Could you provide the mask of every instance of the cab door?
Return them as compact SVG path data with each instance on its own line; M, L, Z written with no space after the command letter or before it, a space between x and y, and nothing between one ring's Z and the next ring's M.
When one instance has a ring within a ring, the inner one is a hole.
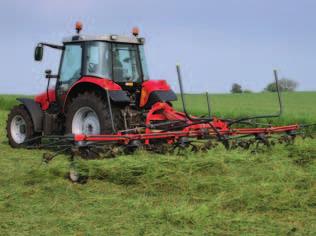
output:
M56 85L56 94L57 100L59 104L63 104L68 91L74 83L80 79L82 75L82 52L83 54L82 44L71 44L65 45L65 49L63 52L58 81Z

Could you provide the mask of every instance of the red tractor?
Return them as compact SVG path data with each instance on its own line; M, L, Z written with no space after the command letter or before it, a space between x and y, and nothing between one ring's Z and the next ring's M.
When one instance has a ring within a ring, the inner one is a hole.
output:
M48 81L46 92L35 97L35 99L19 98L21 104L13 108L9 115L7 123L7 133L9 144L13 147L30 147L42 148L56 146L62 146L72 150L79 150L83 153L102 151L106 144L113 144L132 148L142 146L150 149L154 146L161 151L160 144L166 144L175 148L192 147L193 151L198 149L193 142L201 143L204 139L202 150L211 147L211 139L224 144L226 148L239 147L248 149L251 144L270 146L273 142L268 141L274 135L278 135L279 141L289 143L293 142L296 135L302 133L302 128L310 127L316 125L291 125L274 127L269 124L257 123L256 119L279 117L282 112L282 101L279 89L277 72L274 73L280 110L275 114L254 116L237 119L220 119L211 116L210 105L207 95L208 115L203 117L194 117L189 115L186 109L179 65L177 68L183 112L176 111L170 103L178 98L165 80L149 80L144 51L144 38L138 37L138 28L133 28L133 36L129 37L116 35L90 37L79 35L82 26L79 22L76 26L77 34L64 40L62 45L57 45L46 43L39 43L36 48L34 57L36 61L41 61L43 56L43 48L48 47L62 51L59 70L57 74L52 74L50 70L46 70L46 77ZM55 88L51 89L49 85L52 78L56 79ZM43 139L56 140L45 146ZM91 150L97 148L97 151Z
M37 140L37 136L72 134L107 134L119 130L135 128L144 123L148 109L157 102L169 102L178 99L165 80L149 80L144 50L144 38L138 37L138 28L133 28L133 36L129 37L116 35L112 35L96 37L89 37L80 35L81 26L80 22L76 26L78 34L65 39L62 46L46 43L39 43L35 50L34 59L41 62L43 55L43 47L49 47L62 52L58 74L52 74L50 69L45 71L48 82L47 91L37 96L33 99L25 98L18 98L21 104L13 108L8 116L7 127L7 133L9 144L13 147L18 147L27 140ZM51 89L48 84L52 78L56 79L55 88Z

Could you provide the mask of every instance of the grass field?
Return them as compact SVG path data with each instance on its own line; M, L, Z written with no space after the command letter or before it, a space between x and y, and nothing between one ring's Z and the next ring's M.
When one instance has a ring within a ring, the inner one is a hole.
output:
M220 117L229 118L233 117L234 118L252 115L269 114L274 114L279 110L278 99L276 93L251 93L249 94L226 94L210 95L211 106L212 114ZM293 93L282 93L282 96L284 112L281 118L266 121L277 124L284 124L292 122L303 123L316 123L316 92L297 92ZM188 95L186 98L186 102L190 112L200 115L207 114L207 108L206 97L199 95ZM181 100L176 102L176 106L178 109L182 109Z
M114 159L79 161L80 166L89 171L89 181L83 185L70 183L65 177L68 171L69 164L65 156L60 156L48 165L40 163L43 151L23 150L13 150L7 144L4 128L8 111L15 102L15 96L0 96L0 235L316 235L316 140L298 140L294 146L277 146L263 153L252 154L243 150L226 151L220 146L204 154L189 154L185 156L162 155L140 152L130 156L122 156ZM278 109L274 93L227 95L215 95L211 97L214 113L225 117L272 112ZM279 123L305 122L316 123L316 92L284 94L285 108L284 117L274 122ZM203 114L207 111L203 98L197 95L189 95L186 100L192 114Z

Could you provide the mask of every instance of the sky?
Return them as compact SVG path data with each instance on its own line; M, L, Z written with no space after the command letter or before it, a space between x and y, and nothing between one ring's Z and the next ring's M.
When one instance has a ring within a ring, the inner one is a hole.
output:
M176 0L133 0L53 0L0 0L0 52L0 65L1 71L0 94L34 94L44 91L47 82L44 76L44 69L50 69L56 73L59 65L59 52L46 48L42 63L33 61L34 47L39 42L61 43L63 38L75 34L74 25L77 20L83 22L83 34L88 35L120 34L129 36L134 26L140 27L140 36L146 38L145 50L151 79L166 79L174 90L178 91L176 64L181 65L185 91L193 93L201 92L220 93L229 92L233 83L240 83L245 90L262 91L266 84L273 81L273 69L277 69L282 77L296 80L299 84L299 90L316 90L316 1L312 0L196 0L192 1Z

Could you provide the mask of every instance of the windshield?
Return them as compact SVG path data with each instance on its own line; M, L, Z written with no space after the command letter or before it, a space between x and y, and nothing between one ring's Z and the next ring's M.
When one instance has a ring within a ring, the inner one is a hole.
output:
M143 46L139 45L117 43L113 43L94 41L96 42L87 42L85 49L84 58L85 58L83 71L84 75L93 76L111 79L118 83L133 82L140 83L144 80L148 80L149 79Z
M114 81L117 82L142 82L141 73L141 67L138 54L137 45L125 44L113 44L113 73Z

